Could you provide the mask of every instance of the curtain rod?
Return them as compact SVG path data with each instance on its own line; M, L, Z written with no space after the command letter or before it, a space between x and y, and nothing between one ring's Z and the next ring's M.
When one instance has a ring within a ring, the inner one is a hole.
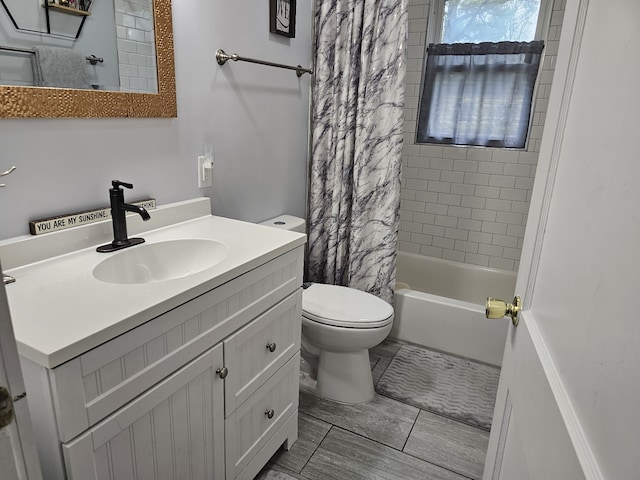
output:
M301 77L305 73L313 74L313 70L304 68L301 65L293 66L276 63L246 57L242 57L236 54L228 55L221 49L216 50L216 59L218 64L222 66L229 60L238 61L242 61L264 65L286 69L295 70L298 77Z

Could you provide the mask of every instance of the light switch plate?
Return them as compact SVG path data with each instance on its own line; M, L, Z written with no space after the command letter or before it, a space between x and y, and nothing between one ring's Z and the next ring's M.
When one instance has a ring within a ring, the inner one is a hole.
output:
M205 156L198 156L198 187L201 188L212 187L212 158Z

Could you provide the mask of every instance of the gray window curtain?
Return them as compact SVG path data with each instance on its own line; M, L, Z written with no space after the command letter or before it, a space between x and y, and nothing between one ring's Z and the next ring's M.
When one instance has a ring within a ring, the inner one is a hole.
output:
M542 41L516 42L441 44L430 44L428 51L422 96L419 110L417 143L431 143L516 148L521 148L525 146L532 105L533 92L544 45Z

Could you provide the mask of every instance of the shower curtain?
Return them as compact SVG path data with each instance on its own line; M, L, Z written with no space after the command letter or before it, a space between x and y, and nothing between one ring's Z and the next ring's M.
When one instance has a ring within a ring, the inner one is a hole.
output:
M309 198L309 235L308 280L348 286L372 293L390 302L394 290L400 202L400 174L403 127L404 86L406 69L405 57L407 18L407 0L316 0L316 53L312 123L312 147Z

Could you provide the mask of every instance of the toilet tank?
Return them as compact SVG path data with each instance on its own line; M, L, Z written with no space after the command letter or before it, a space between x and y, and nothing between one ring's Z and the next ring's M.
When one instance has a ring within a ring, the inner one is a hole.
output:
M304 219L297 217L289 215L283 215L261 222L259 224L288 230L301 233L306 233L306 223Z

